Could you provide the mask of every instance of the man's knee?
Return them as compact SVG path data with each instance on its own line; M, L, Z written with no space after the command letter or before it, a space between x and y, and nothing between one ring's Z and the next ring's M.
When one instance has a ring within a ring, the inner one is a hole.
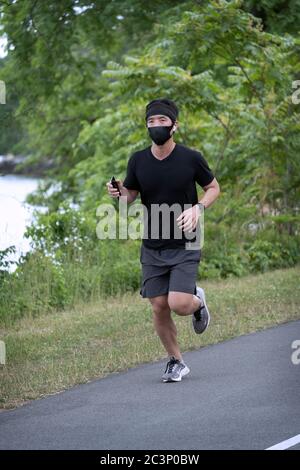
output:
M171 292L170 294L169 292L168 302L170 309L179 315L187 315L191 313L192 312L193 304L193 295L184 293Z
M149 300L152 306L153 313L158 315L169 311L170 309L168 302L168 296L166 295L162 295L164 296L152 297L154 298L149 298Z

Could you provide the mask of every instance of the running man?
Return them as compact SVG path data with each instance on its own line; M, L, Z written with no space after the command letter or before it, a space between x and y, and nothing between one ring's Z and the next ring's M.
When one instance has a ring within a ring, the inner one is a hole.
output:
M211 169L201 153L182 144L174 143L173 134L179 126L178 119L179 109L171 99L163 98L151 101L146 107L146 126L153 145L133 153L129 159L127 167L127 174L124 182L117 180L121 196L126 196L128 204L133 202L140 193L142 203L147 210L147 232L142 240L140 255L140 260L142 267L142 285L139 294L144 298L148 298L152 306L154 327L169 357L162 379L165 382L178 382L191 371L183 360L177 341L177 329L171 315L171 310L179 315L192 315L193 330L198 334L204 333L209 324L210 316L205 297L204 290L196 285L197 274L201 256L201 248L187 249L195 238L187 233L194 235L201 212L212 205L219 195L220 191L219 185ZM168 222L159 216L154 220L152 209L161 205L170 207L175 204L182 208L175 221L174 211L170 210ZM107 188L111 197L118 197L119 192L108 181ZM199 202L195 182L202 187L205 193ZM169 228L168 237L162 236L162 229ZM159 237L152 235L151 228L158 229ZM176 237L176 230L180 230L181 238ZM188 209L183 210L187 205Z

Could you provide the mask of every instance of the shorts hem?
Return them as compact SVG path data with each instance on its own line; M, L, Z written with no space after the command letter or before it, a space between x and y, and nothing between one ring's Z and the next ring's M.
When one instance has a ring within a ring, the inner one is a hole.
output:
M164 295L168 295L168 291L163 292L154 293L149 294L140 292L141 297L144 298L151 298Z

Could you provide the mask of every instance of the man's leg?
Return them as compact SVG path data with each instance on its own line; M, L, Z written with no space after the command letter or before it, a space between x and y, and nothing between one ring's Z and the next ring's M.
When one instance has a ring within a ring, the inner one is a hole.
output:
M202 301L196 293L196 286L198 270L201 257L201 250L186 250L178 249L176 253L170 253L171 260L173 264L170 273L168 299L169 308L177 314L185 316L187 315L191 315L202 307Z
M182 361L182 357L180 351L177 341L177 329L175 324L171 316L170 307L168 303L168 294L165 295L149 298L149 300L152 306L154 327L161 341L169 356L173 356L181 361Z
M176 314L184 316L192 314L199 309L202 304L199 298L195 295L183 292L169 291L168 298L168 304L170 309L173 310Z
M171 310L172 310L179 315L192 315L192 322L194 330L197 334L201 334L206 330L209 325L210 321L210 314L206 302L205 298L205 294L202 288L197 287L197 291L198 295L196 296L192 294L177 291L169 291L168 300L169 305ZM195 311L195 302L194 300L195 296L198 304Z

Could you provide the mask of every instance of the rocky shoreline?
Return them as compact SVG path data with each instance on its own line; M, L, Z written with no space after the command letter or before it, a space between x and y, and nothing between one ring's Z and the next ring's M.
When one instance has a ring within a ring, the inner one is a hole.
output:
M18 165L26 162L27 157L10 154L4 156L0 154L0 175L12 174L19 175L36 176L41 177L45 175L49 169L54 168L54 161L50 160L33 164L29 164L23 167L18 167Z

